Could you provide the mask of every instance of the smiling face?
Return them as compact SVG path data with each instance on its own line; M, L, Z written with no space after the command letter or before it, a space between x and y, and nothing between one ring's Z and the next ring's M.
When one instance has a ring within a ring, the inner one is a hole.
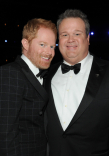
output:
M51 29L42 27L38 30L36 38L34 38L29 44L28 40L24 39L22 39L22 44L24 48L24 51L23 52L26 57L38 68L41 69L45 69L49 68L51 62L54 56L55 52L54 49L55 51L55 44L56 40L54 32Z
M72 65L73 65L79 62L84 59L87 55L88 54L89 42L89 34L87 37L86 34L85 25L83 20L79 18L66 18L65 20L64 18L59 26L59 48L62 55L64 59L67 62Z

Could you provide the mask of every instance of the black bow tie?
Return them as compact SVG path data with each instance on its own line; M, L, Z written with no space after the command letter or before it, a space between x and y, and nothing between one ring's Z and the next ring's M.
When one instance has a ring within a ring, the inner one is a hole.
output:
M77 74L79 73L77 72L79 72L81 67L81 63L75 64L74 66L70 66L66 64L62 63L61 65L61 69L63 74L68 72L70 70L74 70L74 73Z
M44 69L46 70L39 69L39 73L35 76L37 77L44 78L47 76L48 70Z

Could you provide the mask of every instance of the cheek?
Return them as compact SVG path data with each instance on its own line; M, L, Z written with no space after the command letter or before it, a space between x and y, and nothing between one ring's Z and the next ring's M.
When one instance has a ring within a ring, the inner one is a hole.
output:
M55 50L53 50L52 55L54 58L55 54Z
M62 46L63 46L65 41L63 40L65 39L60 39L59 41L59 45Z
M84 47L85 48L89 46L89 42L86 40L82 40L81 43L81 47Z
M80 44L83 44L81 45L86 44L88 43L88 39L86 39L85 37L79 40Z
M35 49L34 52L34 56L39 57L41 56L42 52L42 50L40 49Z
M59 49L61 53L63 52L65 48L64 43L63 39L62 41L61 39L59 42Z

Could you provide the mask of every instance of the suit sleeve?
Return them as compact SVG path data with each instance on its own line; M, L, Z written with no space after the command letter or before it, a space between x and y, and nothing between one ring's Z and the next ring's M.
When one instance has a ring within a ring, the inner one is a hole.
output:
M19 115L22 104L22 98L24 82L23 82L19 72L15 69L11 67L7 66L4 66L0 68L0 155L3 156L20 156L19 143L19 121Z

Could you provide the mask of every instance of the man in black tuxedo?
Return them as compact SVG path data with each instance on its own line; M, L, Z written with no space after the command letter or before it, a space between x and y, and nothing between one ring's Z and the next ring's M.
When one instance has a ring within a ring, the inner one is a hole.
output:
M44 108L48 101L48 95L42 85L44 79L36 76L38 76L39 69L47 69L50 65L51 61L54 56L54 51L57 31L54 23L43 19L32 19L25 25L23 30L22 45L22 56L17 58L14 62L0 67L0 156L46 156L46 138L44 128Z
M48 120L47 133L49 144L50 151L49 154L51 156L109 156L109 65L108 61L102 60L90 55L89 50L89 36L90 28L88 20L86 15L79 10L67 10L62 14L61 14L57 22L57 26L59 35L59 49L63 57L63 61L54 65L51 69L46 82L46 89L49 94L50 99L47 108L47 114Z

